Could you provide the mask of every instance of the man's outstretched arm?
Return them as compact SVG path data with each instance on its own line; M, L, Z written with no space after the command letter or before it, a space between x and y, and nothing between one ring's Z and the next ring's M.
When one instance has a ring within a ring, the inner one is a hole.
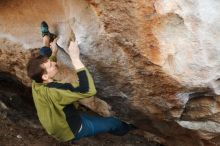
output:
M80 51L77 42L75 42L71 41L68 49L69 53L72 63L75 68L77 72L77 75L79 79L79 84L77 88L81 93L91 93L91 96L95 94L96 92L95 86L92 77L89 72L85 67L83 63L81 62L80 57Z
M79 55L80 55L78 46L76 42L71 42L68 50L69 52L70 57L72 61L72 63L75 68L77 72L77 75L79 79L79 83L78 84L72 83L61 83L53 82L48 84L47 86L52 89L53 93L55 94L54 96L58 95L58 96L62 95L62 98L61 103L64 104L68 104L77 100L95 95L96 93L96 91L93 79L89 72L81 61Z
M53 40L54 41L50 43L50 47L52 52L51 56L49 58L50 60L56 62L57 60L57 55L58 49L57 42L58 38L56 38Z

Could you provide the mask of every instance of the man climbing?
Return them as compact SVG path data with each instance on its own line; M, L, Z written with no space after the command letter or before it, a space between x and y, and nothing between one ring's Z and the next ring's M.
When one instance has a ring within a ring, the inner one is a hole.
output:
M75 82L77 78L73 77L76 74L67 70L68 67L73 67L71 63L71 60L68 54L65 49L60 47L62 44L62 47L68 48L69 45L67 44L69 43L71 39L75 40L75 36L70 27L70 25L66 25L65 27L66 35L59 38L59 43L58 50L60 51L59 56L60 57L65 57L63 58L65 61L65 65L62 63L58 63L60 68L62 68L62 70L59 70L54 79L59 81L62 82ZM111 107L104 101L100 99L93 96L92 97L86 98L79 100L79 104L80 104L90 109L91 110L104 116L110 116L111 114L111 110L110 112ZM53 55L50 47L50 42L52 42L56 37L56 35L52 33L49 32L49 28L46 22L44 20L41 24L41 30L43 38L43 46L45 47L40 48L40 52L39 50L40 55L50 57L52 54L52 56L56 56L57 52L58 51L54 51ZM69 72L72 75L70 75L65 78L63 78L66 74L67 76ZM66 60L66 59L70 61L68 63ZM55 59L54 62L56 59L56 57L53 57ZM66 38L65 40L63 39Z
M84 137L93 136L97 134L103 133L107 132L116 135L122 135L126 134L130 130L136 129L133 125L123 122L116 118L112 117L104 117L89 115L77 112L77 106L76 102L81 99L89 97L95 95L96 93L94 82L89 72L80 59L80 54L78 46L76 42L71 41L68 49L71 60L73 65L77 71L77 75L79 79L79 83L62 83L58 82L53 79L58 71L57 64L53 61L56 60L57 47L56 43L57 39L52 38L52 36L48 29L46 22L42 22L41 27L42 34L45 45L50 47L45 49L41 49L41 55L37 57L30 59L27 66L27 71L28 75L32 80L32 92L35 105L39 119L42 125L50 135L61 141L65 141L76 140L80 139ZM49 40L54 39L52 42ZM51 49L51 53L48 49Z

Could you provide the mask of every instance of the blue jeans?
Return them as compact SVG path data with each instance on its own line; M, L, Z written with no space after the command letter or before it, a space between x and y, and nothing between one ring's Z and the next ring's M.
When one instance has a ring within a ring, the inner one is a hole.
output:
M107 132L112 134L115 135L121 136L126 134L129 130L129 125L124 122L123 122L116 118L112 117L106 117L94 116L83 114L80 115L80 116L82 120L82 129L75 135L75 139L73 140L78 140L84 137L94 136L95 135L103 133L107 133Z

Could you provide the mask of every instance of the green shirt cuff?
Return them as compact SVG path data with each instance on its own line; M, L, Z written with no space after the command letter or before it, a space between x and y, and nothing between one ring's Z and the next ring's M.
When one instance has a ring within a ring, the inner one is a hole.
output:
M77 73L81 71L86 70L86 67L81 68L76 70Z
M56 56L51 56L50 55L49 60L56 62L57 60Z

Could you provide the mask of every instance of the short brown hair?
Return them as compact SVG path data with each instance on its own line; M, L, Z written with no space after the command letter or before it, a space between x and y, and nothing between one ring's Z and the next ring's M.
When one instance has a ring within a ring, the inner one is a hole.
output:
M49 57L42 56L40 55L36 57L30 59L27 65L27 73L29 77L33 80L34 80L39 83L42 83L43 81L42 76L46 71L45 69L41 67L42 64L46 62L47 62L48 58Z

